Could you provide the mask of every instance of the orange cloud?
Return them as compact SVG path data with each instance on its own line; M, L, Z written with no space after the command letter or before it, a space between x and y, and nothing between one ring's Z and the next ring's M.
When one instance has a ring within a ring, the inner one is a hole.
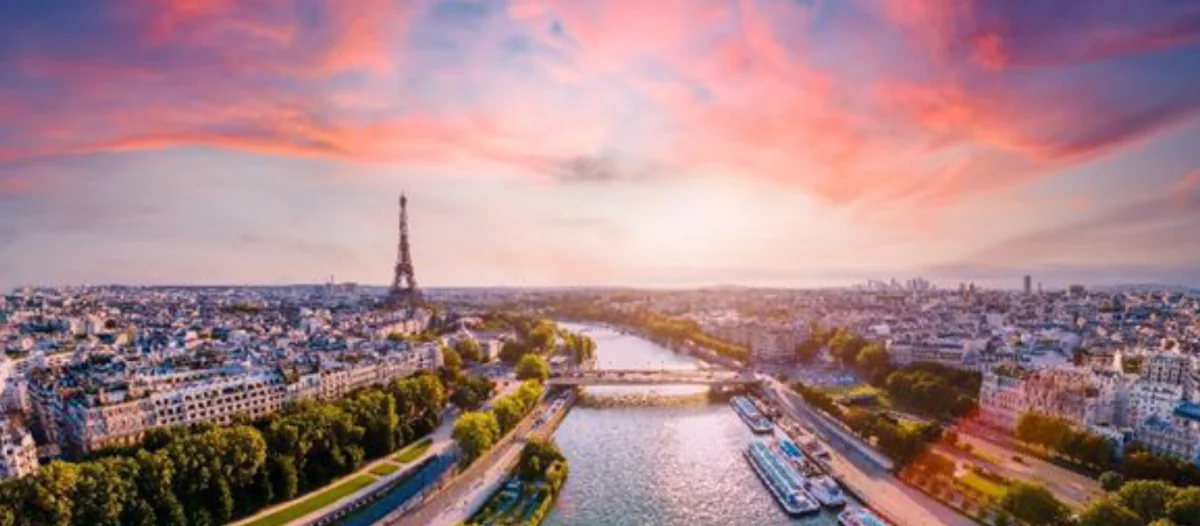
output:
M0 160L201 145L271 154L424 165L511 167L552 181L566 169L587 172L574 179L606 180L651 166L682 174L703 170L761 178L798 188L832 204L865 208L894 205L931 209L1049 176L1057 169L1111 152L1196 115L1200 96L1163 88L1132 99L1111 71L1084 78L1035 76L1041 72L1014 72L1015 67L1081 59L1078 48L1109 42L1089 60L1140 49L1160 49L1192 41L1191 21L1167 30L1159 19L1145 21L1153 36L1136 42L1130 30L1106 30L1120 2L1096 0L1102 13L1086 21L1078 36L1050 34L1030 15L1007 7L951 0L892 0L864 5L900 31L895 42L873 34L889 32L832 19L839 10L787 0L665 0L653 2L538 0L513 2L463 26L427 27L435 19L424 2L314 0L318 23L302 22L292 1L256 2L154 1L140 39L131 50L84 59L37 52L17 62L26 78L69 96L28 95L27 104L5 110L23 132L21 141L4 145ZM818 23L841 23L823 33L851 27L854 65L832 62L818 39ZM1054 45L1048 54L1021 44L1020 36ZM454 58L413 56L420 50L443 52L452 41ZM414 35L436 34L435 41L412 47ZM36 110L56 102L53 119Z

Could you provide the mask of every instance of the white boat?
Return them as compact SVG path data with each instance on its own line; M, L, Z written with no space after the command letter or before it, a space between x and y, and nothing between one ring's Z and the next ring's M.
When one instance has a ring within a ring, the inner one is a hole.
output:
M844 506L846 503L845 495L837 482L828 476L823 475L806 479L805 489L824 506L834 508Z
M841 526L889 526L891 525L868 510L861 508L853 508L842 512L838 516L838 524Z
M731 404L735 411L743 420L753 432L761 434L771 433L774 429L771 423L757 408L749 399L743 396L736 396L731 399Z
M784 460L780 458L763 443L756 442L751 444L744 454L754 470L783 509L790 515L795 516L818 512L821 508L820 504L803 489L802 477L796 474Z

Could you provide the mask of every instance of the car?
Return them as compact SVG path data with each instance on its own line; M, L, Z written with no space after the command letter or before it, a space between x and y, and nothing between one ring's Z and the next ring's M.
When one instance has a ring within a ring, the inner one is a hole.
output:
M1017 463L1024 463L1024 458L1019 455L1012 455L1011 460Z

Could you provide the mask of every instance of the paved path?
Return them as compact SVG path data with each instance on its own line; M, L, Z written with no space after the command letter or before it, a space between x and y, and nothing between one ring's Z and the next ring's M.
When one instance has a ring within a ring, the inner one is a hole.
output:
M294 524L309 524L332 512L341 506L373 491L380 486L403 476L426 459L444 452L454 446L454 441L451 436L458 412L446 410L443 416L443 423L430 435L433 439L431 446L418 458L405 464L398 470L390 475L380 477L369 475L378 478L375 482L320 509L314 511L292 522ZM350 474L346 475L323 487L309 492L294 499L260 511L254 515L231 524L230 526L243 526L314 496L336 485L350 480L362 474L370 474L370 469L380 464L387 463L399 450L379 459ZM493 400L497 397L513 393L520 385L520 382L501 380Z
M785 414L799 421L807 421L828 446L831 454L830 466L833 472L868 499L870 506L879 510L888 516L900 526L928 526L932 525L961 526L978 526L975 522L921 492L902 483L893 475L837 439L833 439L824 432L818 416L810 412L800 396L773 379L768 381L767 387L774 390L778 398L782 401Z
M463 488L462 493L454 497L459 498L458 502L442 510L428 523L432 526L454 526L465 522L477 510L484 505L493 493L501 487L508 477L508 473L517 462L526 440L519 440L513 442L485 472L479 475L479 479L473 485ZM445 500L449 500L453 496L447 495ZM431 502L424 506L431 506Z
M538 405L515 429L490 451L457 476L445 487L430 497L416 509L400 517L386 517L380 524L408 526L455 525L466 520L487 498L495 487L502 482L519 458L519 454L531 435L543 436L552 426L534 426L536 419L549 405L544 403Z
M410 462L404 464L394 473L384 476L378 476L370 473L371 469L382 464L399 464L391 460L400 450L389 454L366 465L362 468L338 479L322 487L309 492L294 499L262 510L254 515L233 523L229 526L243 526L319 494L337 485L364 474L376 478L374 482L357 491L291 522L291 524L308 524L314 522L341 506L373 491L377 488L403 476L426 459L443 452L455 444L450 436L453 426L454 418L447 416L438 428L430 435L433 441L429 448L419 457Z

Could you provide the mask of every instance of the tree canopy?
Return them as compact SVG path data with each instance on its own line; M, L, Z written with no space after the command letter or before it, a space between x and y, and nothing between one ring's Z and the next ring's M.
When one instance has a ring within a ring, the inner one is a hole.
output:
M1119 501L1139 516L1143 522L1150 522L1167 516L1167 504L1176 496L1177 489L1162 481L1139 480L1127 482L1117 491L1116 496Z
M1069 511L1067 507L1056 499L1051 492L1041 485L1018 481L1012 484L1000 501L1000 507L1017 518L1029 524L1045 525L1050 526L1066 524L1069 517Z
M1080 514L1076 522L1076 526L1142 526L1146 523L1134 512L1112 497L1106 497L1092 502Z
M550 369L545 359L538 355L532 354L527 354L520 359L515 368L517 378L521 380L536 380L542 383L550 377Z
M473 362L480 363L484 362L484 358L480 344L475 340L468 338L460 338L455 344L454 350L464 359Z
M462 414L455 423L452 433L453 439L457 442L462 453L464 463L468 465L493 446L501 436L501 430L495 416L490 412L471 411Z
M454 371L459 371L463 366L463 358L457 351L450 347L446 346L441 348L443 360L443 366L448 369Z
M1119 473L1111 471L1106 471L1099 476L1098 481L1102 488L1103 489L1108 492L1113 492L1119 489L1124 483L1124 477Z
M358 468L366 459L384 455L415 438L429 433L438 425L446 401L441 383L434 376L422 375L356 391L337 401L298 403L252 426L242 425L219 427L212 424L160 429L149 432L140 450L118 451L102 458L78 463L52 462L35 475L0 484L0 525L11 515L18 525L162 525L173 526L222 524L321 486Z
M465 375L459 379L451 399L458 407L467 410L477 410L490 398L496 383L486 376L472 375Z

